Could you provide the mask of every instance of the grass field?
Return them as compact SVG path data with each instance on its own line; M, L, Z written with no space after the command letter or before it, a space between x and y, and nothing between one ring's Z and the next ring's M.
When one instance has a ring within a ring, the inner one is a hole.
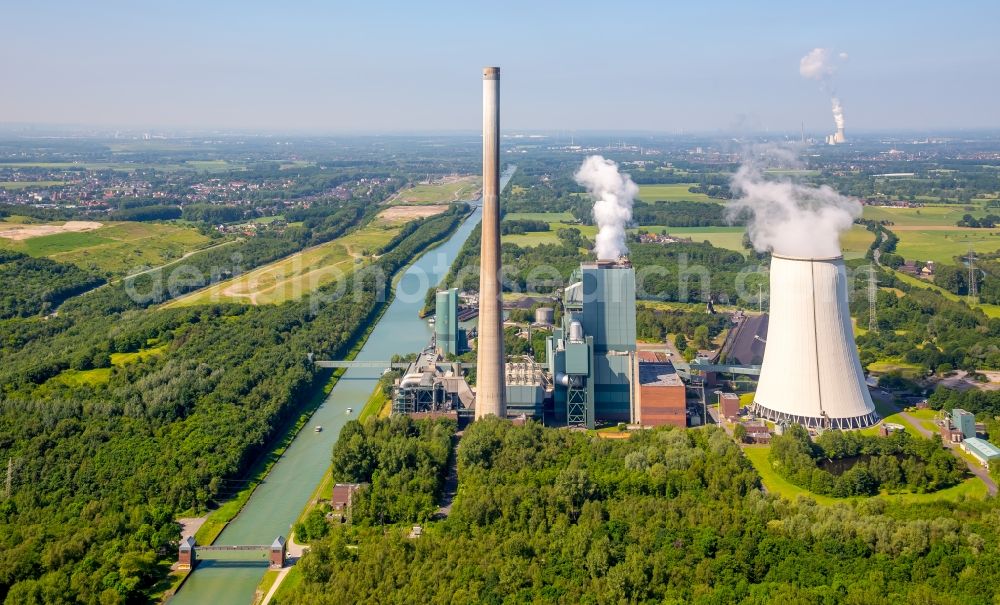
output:
M659 226L643 226L638 228L654 233L659 233L664 230L671 235L690 238L696 243L707 241L716 247L735 251L746 254L747 250L742 245L745 227L675 227ZM630 229L634 232L638 229Z
M896 253L907 259L922 261L932 260L938 263L955 265L954 257L967 255L970 247L978 252L994 252L1000 249L1000 229L967 229L955 228L952 230L894 231L899 238Z
M131 222L107 223L96 230L81 232L68 232L29 238L18 242L0 237L0 248L23 252L35 257L46 257L112 276L124 275L141 266L157 266L178 258L187 252L205 247L212 241L195 229L168 224Z
M130 172L136 170L156 170L166 172L174 172L184 170L194 170L204 172L220 172L229 170L244 169L239 165L230 163L225 160L196 160L179 163L164 163L100 162L4 162L0 163L0 168L38 168L73 171L90 170L108 170L124 172Z
M108 383L112 372L112 368L97 368L88 370L79 370L67 369L51 379L70 386L94 386ZM143 360L155 356L163 354L166 349L166 345L160 345L155 347L147 348L131 353L114 353L110 355L110 361L113 366L121 367L128 363Z
M390 199L391 204L434 204L473 199L481 186L481 177L475 176L464 176L462 177L450 177L428 184L418 184L403 190L399 192Z
M63 185L64 181L14 181L12 182L0 182L0 188L10 190L20 190L35 187L50 187Z
M890 230L894 226L953 226L967 213L979 218L987 214L983 209L967 210L965 205L941 205L933 206L929 205L915 208L908 208L865 206L862 217L866 219L891 221Z
M899 360L883 360L881 361L873 362L868 365L867 371L882 374L898 371L906 378L918 378L921 370L920 366Z
M136 361L141 361L154 356L162 355L166 349L166 345L159 345L161 346L143 349L139 351L130 353L113 353L110 357L111 364L120 367Z
M862 498L835 498L816 494L795 485L778 475L768 459L771 446L753 446L742 449L744 453L761 476L763 485L768 492L794 501L799 496L809 497L821 504L832 504L857 500ZM896 494L881 494L879 497L891 502L910 503L917 503L943 500L954 501L967 498L982 499L987 496L986 485L976 477L971 477L955 486L937 492L925 494L906 493Z
M502 242L515 244L524 247L531 247L543 244L559 244L557 233L559 229L572 228L578 229L585 238L594 238L597 232L596 226L576 224L573 216L567 212L557 213L509 213L504 216L504 221L524 220L543 221L549 223L550 230L546 232L532 232L514 235L502 235Z
M640 185L638 198L648 203L660 201L713 201L717 203L722 203L722 200L714 200L705 194L699 193L691 193L688 189L693 186L697 186L697 183L685 183L681 184L651 185Z
M402 228L398 225L386 225L376 222L345 236L298 253L256 269L238 277L212 285L170 302L166 307L175 307L226 302L261 304L275 304L300 298L324 285L338 281L366 263L371 254L391 240Z

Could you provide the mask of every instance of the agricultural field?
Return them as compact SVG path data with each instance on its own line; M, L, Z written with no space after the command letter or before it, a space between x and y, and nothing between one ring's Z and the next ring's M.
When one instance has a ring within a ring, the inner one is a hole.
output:
M15 225L43 234L35 236L0 237L0 248L18 251L37 257L46 257L110 276L123 276L141 266L158 266L179 258L185 254L208 246L212 240L195 229L169 224L133 222L81 223L85 230L66 229L64 224L38 224L28 225L0 222L0 233L15 229Z
M692 193L688 191L689 188L698 184L696 183L685 183L681 184L676 184L640 185L638 198L649 203L660 201L713 201L721 204L724 200L715 200L704 194L700 193Z
M36 187L40 187L44 188L63 185L64 181L9 181L5 182L0 182L0 188L10 190L18 190Z
M241 165L232 163L225 160L192 160L179 163L108 162L6 162L0 163L0 168L39 168L72 171L93 170L108 170L120 172L130 172L136 170L156 170L166 172L175 172L185 170L192 170L200 172L222 172L230 170L241 170L245 168ZM54 184L62 184L58 182Z
M549 223L550 228L549 232L531 232L523 234L502 236L502 241L525 247L531 247L543 244L555 244L559 242L557 235L559 229L571 227L579 229L584 237L593 238L597 231L595 226L575 224L573 216L568 212L561 213L509 213L503 217L505 221L523 220L544 221ZM746 254L747 250L743 247L743 235L746 228L741 226L725 227L716 226L702 227L672 227L660 225L651 225L629 229L630 233L642 229L655 234L666 230L668 234L691 238L695 243L707 241L716 247L727 249ZM860 226L856 226L840 238L845 258L849 260L864 257L875 235Z
M896 253L907 259L922 261L932 260L938 263L955 265L954 257L968 254L970 247L978 252L994 252L1000 249L1000 229L977 229L952 227L948 229L906 230L893 230L899 238Z
M866 205L863 210L862 218L883 221L891 221L890 230L897 231L899 227L948 226L952 227L966 214L970 214L977 218L985 216L986 212L979 208L968 210L968 206L962 205L940 205L909 208L870 206Z
M864 258L867 253L869 247L874 240L874 234L861 226L855 225L852 229L842 234L840 239L841 247L844 258L848 260L860 258Z
M527 220L548 222L550 230L546 232L532 232L521 234L502 235L502 242L515 244L522 247L532 247L544 244L558 244L559 240L557 234L559 229L572 228L578 229L584 238L593 238L597 232L597 227L590 225L576 224L572 215L566 211L556 213L509 213L503 217L503 221Z
M481 186L481 176L463 176L461 177L447 177L431 183L423 183L414 185L396 193L388 202L395 205L418 204L443 204L458 201L475 199Z
M229 280L217 283L170 302L165 307L177 307L221 303L279 304L286 301L298 299L323 286L338 281L366 264L372 254L391 240L401 229L400 224L387 224L381 221L377 221L354 232L331 241L302 251Z

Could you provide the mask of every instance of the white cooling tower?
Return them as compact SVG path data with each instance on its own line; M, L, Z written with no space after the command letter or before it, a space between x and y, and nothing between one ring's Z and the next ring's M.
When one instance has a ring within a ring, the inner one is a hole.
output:
M855 429L874 425L879 419L866 384L857 352L848 305L846 272L842 257L822 258L800 258L772 255L770 274L770 319L761 373L753 407L755 414L776 422L783 421L819 428Z

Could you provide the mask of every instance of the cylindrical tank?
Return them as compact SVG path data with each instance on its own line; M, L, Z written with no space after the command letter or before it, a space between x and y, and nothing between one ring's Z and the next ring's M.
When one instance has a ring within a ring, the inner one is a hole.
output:
M554 322L554 309L549 307L541 307L536 309L535 314L535 323L539 324L550 325Z
M847 277L842 257L822 258L798 258L772 254L770 274L770 317L761 373L752 412L775 422L796 423L811 427L849 429L870 426L879 420L865 381L854 338L847 297Z
M569 334L569 340L572 342L580 342L584 340L583 328L581 323L578 321L574 321L570 323Z

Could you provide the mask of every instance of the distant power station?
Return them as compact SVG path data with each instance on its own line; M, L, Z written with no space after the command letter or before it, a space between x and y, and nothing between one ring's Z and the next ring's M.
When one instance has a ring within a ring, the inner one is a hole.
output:
M499 67L485 67L483 73L483 173L479 307L477 346L477 369L475 418L479 419L489 415L506 417L502 299L500 255L499 167Z
M846 272L842 257L822 258L797 258L772 254L770 273L770 317L760 377L752 409L755 414L778 423L795 423L816 428L857 429L877 424L879 419L866 384L856 347L848 305Z
M838 127L835 133L827 136L826 141L828 145L835 145L842 144L846 143L846 139L843 127Z

